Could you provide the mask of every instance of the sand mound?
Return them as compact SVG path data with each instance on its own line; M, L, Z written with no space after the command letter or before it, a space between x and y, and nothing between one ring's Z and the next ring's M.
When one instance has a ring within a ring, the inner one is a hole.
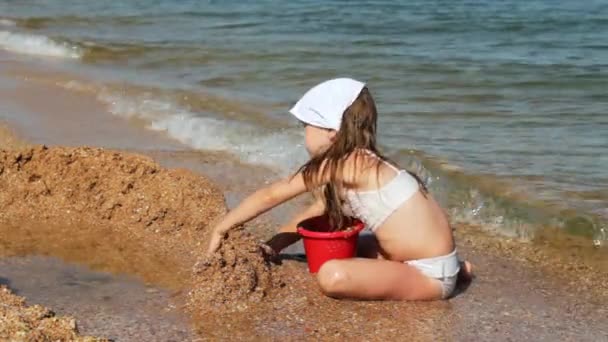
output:
M231 310L245 308L247 303L258 302L268 294L277 283L272 279L270 266L254 238L242 231L233 231L212 260L207 260L207 266L192 274L188 274L196 261L204 256L209 228L217 218L226 212L224 196L211 182L186 170L166 170L148 158L131 154L92 148L48 148L43 146L13 151L0 149L0 210L0 220L17 222L43 220L47 222L57 222L66 227L82 227L78 234L81 240L89 236L94 240L98 238L100 228L121 237L121 241L137 245L142 254L151 253L179 266L171 276L193 285L190 294L191 307L201 311L210 308ZM49 234L45 239L70 249L64 232L54 239ZM123 245L122 251L107 251L118 255L111 260L120 260L126 249ZM130 257L131 262L142 259ZM177 278L178 273L187 277Z
M0 339L4 341L106 341L108 340L89 337L78 336L78 332L75 320L68 317L58 317L50 310L44 307L37 305L26 307L24 298L14 295L5 286L0 286Z
M240 311L246 309L249 303L257 303L270 293L274 287L284 285L280 281L273 279L268 258L262 251L259 245L251 235L241 230L236 230L229 233L216 254L210 259L201 258L193 270L193 278L194 284L193 289L190 293L190 308L197 311L212 310Z
M18 215L68 219L72 217L88 218L98 222L105 221L141 228L159 233L175 232L185 227L190 230L202 230L216 217L225 212L222 194L206 179L183 170L165 170L148 158L140 156L89 148L55 148L38 147L17 151L0 150L0 188L11 190L0 192L0 216Z
M184 170L165 170L148 158L122 153L89 148L55 148L38 147L17 151L0 151L0 187L12 190L0 192L0 209L4 213L38 214L47 217L58 217L75 216L132 225L159 232L169 232L179 230L185 227L196 230L204 229L211 220L225 211L222 194L208 180Z

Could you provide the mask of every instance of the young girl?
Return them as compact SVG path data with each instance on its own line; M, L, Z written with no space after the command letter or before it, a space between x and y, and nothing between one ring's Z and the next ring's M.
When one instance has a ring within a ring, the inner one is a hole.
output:
M330 260L324 264L316 275L321 289L327 296L365 299L430 300L447 298L453 293L461 266L457 256L452 232L446 215L418 177L411 172L400 169L379 152L376 145L376 131L377 113L375 103L365 84L352 79L342 78L326 81L310 89L290 111L305 126L305 144L311 159L294 175L255 192L225 216L213 231L208 253L216 252L224 234L230 229L242 224L275 207L305 192L316 194L316 202L280 230L278 234L266 244L277 253L297 240L296 225L305 219L327 214L334 226L339 227L346 223L344 217L358 217L373 233L373 237L359 241L364 258ZM470 266L466 262L461 273L465 276L470 276Z

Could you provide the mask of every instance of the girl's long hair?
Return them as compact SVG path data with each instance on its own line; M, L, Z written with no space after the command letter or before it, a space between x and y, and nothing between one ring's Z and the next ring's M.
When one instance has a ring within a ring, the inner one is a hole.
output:
M384 161L396 165L381 153L377 148L376 140L377 118L378 114L375 103L368 89L364 87L356 100L344 112L340 129L336 134L334 142L323 152L314 156L298 170L303 176L308 191L322 191L322 196L325 203L326 213L330 221L331 226L336 230L340 230L351 224L350 218L344 216L342 195L345 188L352 187L351 180L344 179L344 164L348 157L358 150L367 150L374 154L378 157L374 166L378 175L380 163ZM413 172L406 171L418 181L423 194L429 192L420 178ZM330 182L322 188L318 187L323 176L329 175ZM357 158L355 158L355 167L354 174L357 174Z

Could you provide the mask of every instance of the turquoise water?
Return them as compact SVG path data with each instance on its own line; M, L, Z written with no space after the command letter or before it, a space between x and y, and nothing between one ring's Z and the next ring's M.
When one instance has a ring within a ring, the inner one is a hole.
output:
M400 161L421 171L456 219L481 223L512 234L524 235L539 225L559 225L570 231L594 237L599 245L606 236L608 216L608 93L608 1L379 1L258 1L252 4L228 1L114 1L40 0L0 1L0 47L36 61L53 59L53 67L65 73L59 84L75 91L94 91L115 115L142 118L150 129L161 130L194 148L229 151L252 163L267 164L290 171L305 158L301 145L301 133L285 112L307 88L324 79L344 75L367 81L379 105L381 143Z

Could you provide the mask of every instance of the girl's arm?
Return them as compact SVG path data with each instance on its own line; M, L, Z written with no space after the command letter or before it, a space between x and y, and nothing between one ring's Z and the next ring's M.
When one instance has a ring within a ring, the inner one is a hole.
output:
M219 246L222 237L226 232L232 228L247 222L265 212L307 191L302 174L300 173L292 177L288 177L269 186L261 189L246 198L235 208L228 213L214 228L208 250L208 254L215 252Z
M297 233L297 225L306 219L322 215L325 211L325 204L322 199L318 199L304 211L294 216L290 222L280 228L277 234L265 243L273 249L277 254L287 247L298 241L300 237Z

